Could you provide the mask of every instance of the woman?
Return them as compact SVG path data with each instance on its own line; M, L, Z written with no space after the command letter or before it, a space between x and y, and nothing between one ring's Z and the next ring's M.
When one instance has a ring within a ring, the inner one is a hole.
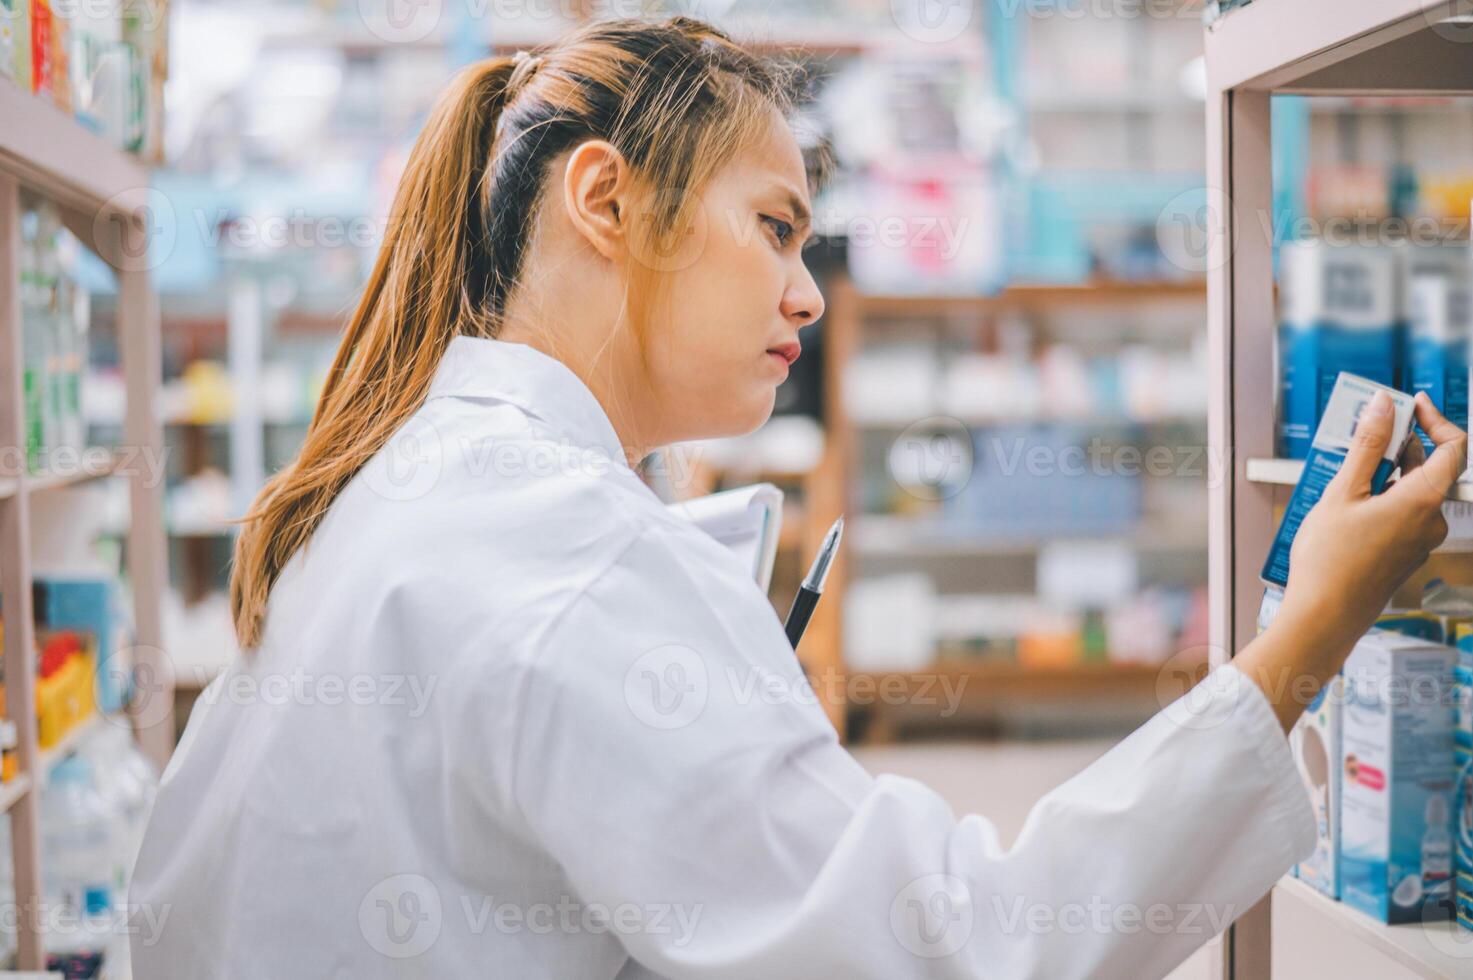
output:
M803 159L787 124L783 80L709 26L682 17L662 24L596 24L537 56L484 60L457 77L413 149L376 267L349 326L300 457L262 490L239 537L231 591L243 656L204 696L166 773L130 896L147 929L133 943L140 978L501 977L516 978L1159 977L1255 901L1313 844L1314 824L1283 733L1400 583L1445 533L1437 505L1462 466L1463 436L1422 400L1417 417L1440 448L1381 497L1369 498L1368 477L1390 434L1384 405L1373 402L1348 465L1303 527L1279 620L1204 684L1040 803L1010 850L979 815L957 819L935 792L909 779L871 776L847 754L810 696L775 613L736 558L667 511L630 467L655 446L760 426L822 300L801 259L810 208Z

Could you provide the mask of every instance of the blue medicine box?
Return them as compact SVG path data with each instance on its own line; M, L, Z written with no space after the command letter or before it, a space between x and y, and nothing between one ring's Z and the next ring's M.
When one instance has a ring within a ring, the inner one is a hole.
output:
M1413 397L1365 378L1343 373L1337 379L1317 429L1301 475L1291 496L1261 573L1261 578L1267 583L1285 587L1288 581L1290 552L1294 538L1302 522L1342 465L1351 446L1360 410L1374 397L1377 390L1388 390L1393 400L1393 432L1387 451L1372 479L1372 493L1379 493L1390 478L1409 436L1413 415Z
M1469 248L1456 245L1435 245L1407 249L1407 290L1410 318L1407 356L1409 392L1426 392L1434 405L1460 428L1468 428L1470 304ZM1429 454L1433 448L1430 438L1418 430L1418 435Z
M1406 328L1399 271L1403 249L1381 246L1334 246L1318 240L1287 242L1280 249L1280 304L1279 341L1280 403L1278 434L1280 456L1305 459L1339 373L1348 372L1387 387L1399 386Z

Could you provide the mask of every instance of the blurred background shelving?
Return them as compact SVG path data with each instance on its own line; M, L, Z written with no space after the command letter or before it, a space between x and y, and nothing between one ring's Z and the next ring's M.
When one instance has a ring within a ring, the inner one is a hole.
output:
M147 259L149 166L159 150L164 27L138 2L81 10L11 2L0 6L0 373L0 613L3 617L3 682L0 705L0 966L88 977L87 964L107 959L111 978L128 977L125 892L159 769L173 748L172 697L161 608L167 583L159 474L145 463L165 458L164 438L154 410L158 387L158 310ZM106 434L89 428L81 405L94 353L102 354L116 381L116 424ZM91 345L92 295L101 289L113 296L113 341L104 353ZM115 525L105 531L87 516L86 502L100 493L117 500Z
M1210 134L1203 20L1220 27L1229 4L1147 0L998 0L909 6L881 0L647 2L638 11L706 16L768 53L798 62L809 98L794 124L808 154L831 153L838 168L815 202L816 241L806 256L829 302L764 427L746 437L677 446L645 461L644 476L667 499L768 480L787 495L771 600L781 615L831 521L847 514L846 543L799 655L840 734L854 744L986 737L985 745L1117 739L1200 678L1210 659L1208 488L1232 477L1209 445L1208 247L1219 202L1208 188ZM306 434L325 373L375 254L398 174L432 101L454 70L479 57L543 44L609 7L593 1L546 5L515 18L490 5L339 0L174 0L157 6L170 39L95 35L96 24L61 24L92 45L136 44L141 114L126 127L91 118L89 107L0 78L0 193L15 180L26 250L45 222L66 288L82 337L51 360L78 359L79 417L67 417L66 441L84 454L69 471L0 472L0 515L25 510L40 566L83 552L137 602L136 568L160 577L135 625L140 644L159 650L176 710L153 730L184 724L193 699L236 653L225 592L237 522L268 475L290 460ZM1466 244L1473 185L1473 99L1458 94L1273 94L1269 232L1275 244L1310 235L1376 235L1394 226ZM120 706L112 705L28 757L0 788L0 809L27 814L33 786L75 787L69 762L108 742ZM95 229L81 206L121 201L146 224L145 290L85 245ZM149 339L160 376L142 418L126 359L140 305L160 323ZM1449 507L1467 536L1449 544L1408 588L1435 574L1457 581L1473 548L1473 498L1461 487ZM1246 462L1245 479L1280 505L1301 464L1265 450ZM1327 919L1311 898L1290 891L1281 911ZM23 318L45 306L19 270ZM157 530L156 554L140 564L133 536ZM145 511L132 494L140 477L158 492ZM22 852L11 886L33 888ZM4 584L9 609L21 581L13 569ZM161 452L139 454L157 425Z
M877 522L856 521L803 657L842 702L852 658L866 671L918 666L852 649L848 589L888 575L924 575L938 596L1005 594L1037 599L1038 563L1067 567L1072 534L1092 561L1138 560L1142 570L1119 579L1119 608L1037 608L1051 638L1071 615L1079 620L1081 664L1086 621L1167 617L1162 636L1185 630L1202 578L1204 539L1184 480L1119 481L1120 498L1074 527L1045 521L993 547L980 527L953 556L928 547L920 525L879 524L897 517L958 517L962 502L918 500L895 484L886 453L915 441L914 425L936 415L954 419L976 440L1000 433L1033 446L1106 439L1110 453L1127 457L1161 438L1201 446L1202 408L1191 392L1202 331L1203 279L1156 244L1158 218L1168 206L1193 207L1202 169L1199 12L1187 3L1144 17L1052 15L1049 4L978 3L963 26L903 20L883 4L818 2L772 7L735 0L716 19L738 36L800 62L814 99L799 122L811 145L827 144L840 163L835 182L814 202L820 243L809 254L834 310L809 338L768 431L726 447L701 446L702 478L672 492L691 494L775 473L792 500L772 598L783 609L824 527L842 510ZM175 219L157 244L164 321L166 430L171 446L167 507L174 594L167 606L178 633L192 638L180 690L206 681L232 652L223 597L235 516L300 441L345 313L370 261L398 167L428 104L450 69L489 50L526 48L570 26L560 21L473 20L449 4L434 25L381 23L349 3L275 4L263 11L237 4L179 2L172 13L177 45L167 158L152 185ZM884 373L922 358L953 377L955 396L935 405L908 405L898 378L881 402L864 389L866 372ZM1020 371L996 405L964 400L1000 372ZM1147 688L1130 712L1106 711L1113 727L1145 717ZM990 638L964 635L944 639L967 657ZM1089 377L1097 397L1080 400L1069 389ZM1151 376L1175 378L1168 404ZM914 542L898 550L886 543L914 529ZM957 576L947 562L989 569ZM957 539L950 525L937 526L937 539Z
M819 237L808 258L831 301L765 430L727 445L685 447L702 461L673 496L772 477L790 494L789 525L772 588L782 610L823 528L842 510L853 518L837 577L803 654L814 675L828 671L839 725L850 672L915 671L941 656L1014 663L1040 647L1068 663L1146 664L1205 643L1206 485L1215 465L1206 452L1203 8L1196 3L976 3L965 24L905 22L883 4L826 0L774 8L737 0L708 15L769 51L800 61L812 99L799 122L806 143L829 148L839 164L834 182L814 201ZM433 23L385 23L359 5L328 2L252 5L183 1L171 13L179 50L173 68L166 160L152 182L167 228L155 241L164 333L169 549L174 587L165 608L185 645L180 689L200 687L232 653L224 595L234 524L265 476L291 457L304 433L341 325L371 260L398 168L429 103L451 69L490 50L522 49L555 36L574 21L478 18L447 4ZM1458 149L1467 114L1450 98L1310 100L1276 99L1277 222L1356 212L1364 203L1421 214L1453 214L1470 176ZM894 640L889 652L864 640L872 607L916 623L922 610L1003 595L1030 613L1000 625L977 613ZM1160 705L1143 679L1132 697L1085 698L1065 727L1121 731ZM950 726L957 732L1048 731L1022 700L1009 720L988 709ZM1105 474L1030 473L1030 451L1063 463L1078 454ZM108 433L111 377L93 378L96 432ZM1086 595L1059 569L1106 569ZM104 290L93 301L104 345L111 303ZM961 454L966 473L945 473L938 452Z

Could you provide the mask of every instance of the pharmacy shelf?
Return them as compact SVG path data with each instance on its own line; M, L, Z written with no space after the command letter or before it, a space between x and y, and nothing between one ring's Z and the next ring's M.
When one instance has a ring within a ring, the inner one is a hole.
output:
M148 171L137 158L119 149L76 123L46 100L23 91L10 82L0 81L0 162L0 171L16 177L29 189L81 215L86 222L104 220L109 212L131 212L145 203L143 193L149 186Z
M1473 15L1473 0L1259 0L1210 24L1204 41L1210 92L1240 88L1304 94L1341 94L1464 93L1473 88L1473 62L1467 45L1473 26L1453 19Z
M1273 889L1275 907L1275 928L1292 925L1296 945L1317 947L1340 946L1336 954L1361 961L1363 973L1350 975L1334 970L1333 975L1349 980L1353 976L1386 977L1390 968L1406 971L1406 975L1437 980L1473 977L1473 936L1461 931L1451 920L1389 926L1322 894L1297 879L1285 877Z
M1144 721L1155 708L1182 694L1185 669L1195 682L1206 670L1174 663L1169 666L1136 663L1084 662L1054 666L1030 666L1007 661L942 657L926 668L907 671L850 671L844 678L844 689L853 707L862 709L870 716L867 743L883 743L893 740L899 729L917 724L932 725L953 720L936 709L955 709L957 715L970 719L1000 715L1020 705L1137 705L1142 709L1138 721Z
M1120 93L1101 92L1053 93L1042 93L1024 100L1023 107L1026 112L1069 115L1078 114L1118 114L1155 112L1202 112L1202 102L1187 96L1148 90Z
M1280 92L1343 97L1466 95L1473 92L1473 0L1257 0L1210 23L1204 41L1207 81L1207 183L1222 204L1208 248L1209 446L1227 478L1210 482L1209 645L1218 664L1252 641L1262 587L1256 572L1277 524L1275 506L1282 494L1260 492L1258 486L1295 484L1303 464L1274 458L1276 389L1273 245L1265 216L1274 214L1271 97ZM1348 911L1285 883L1238 919L1206 967L1226 980L1271 980L1276 976L1305 976L1305 963L1291 964L1298 940L1304 937L1317 957L1343 948L1374 949L1391 967L1358 966L1355 975L1471 976L1473 958L1436 962L1417 951L1413 932L1374 928ZM1472 499L1461 485L1452 496L1461 501Z
M165 527L165 534L172 539L212 539L231 538L238 533L239 525L222 521L193 520L189 521L169 521ZM120 525L103 526L99 533L111 537L120 537L128 534L128 527Z
M28 794L32 786L32 781L29 775L25 773L18 773L14 778L0 785L0 813L7 813L23 798Z
M127 724L122 720L116 720L100 713L95 713L75 724L53 745L40 751L38 772L47 773L59 763L72 754L105 724Z
M32 474L24 477L25 488L30 492L40 492L80 485L116 474L119 463L116 456L110 455L104 460L93 450L82 456L76 472L65 474ZM21 491L22 479L17 477L0 477L0 499L12 498Z
M1178 281L1130 281L1104 280L1075 285L1037 284L1014 284L993 295L967 294L946 295L920 294L915 295L865 293L862 299L864 315L872 317L913 317L968 316L1008 310L1064 305L1134 304L1146 301L1188 301L1206 299L1205 283L1194 279Z
M939 658L929 667L914 671L858 671L850 673L849 678L893 679L887 683L922 684L941 677L983 684L994 694L1013 693L1020 691L1042 694L1097 693L1105 686L1122 686L1134 689L1153 689L1164 670L1160 665L1132 663L1078 663L1055 666L1028 666L1009 661L970 660L959 657Z
M930 320L971 331L982 318L1009 311L1040 312L1083 310L1131 311L1147 304L1176 304L1199 312L1208 297L1204 278L1161 281L1099 279L1075 285L1017 283L991 295L879 294L860 290L852 281L841 277L830 283L824 325L824 416L827 427L825 457L836 466L844 484L843 496L832 503L833 510L856 515L846 552L856 559L916 561L977 561L1009 559L1019 566L1036 555L1041 542L1035 538L1024 540L975 539L941 540L944 529L930 529L885 515L867 514L855 488L863 485L863 441L874 433L895 429L883 412L866 411L855 417L844 397L846 369L866 345L894 335L889 331L913 329L915 320ZM1207 532L1193 528L1162 529L1154 522L1149 530L1124 534L1139 551L1199 562ZM837 640L827 665L844 670L842 624L834 624ZM1121 675L1111 674L1095 692L1105 700L1127 693L1108 681ZM846 577L842 567L828 589L842 596ZM1070 539L1120 540L1121 536L1077 536ZM1046 682L1059 683L1061 675L1049 674ZM1203 425L1200 415L1188 424ZM980 418L965 424L983 424Z
M970 428L986 428L1009 425L1052 424L1067 425L1093 429L1111 429L1131 427L1204 426L1207 418L1205 412L1136 417L1117 414L1103 414L1076 416L1064 416L1043 414L1019 415L985 414L949 411L945 406L937 406L933 409L891 417L856 417L852 420L855 427L866 431L893 432L906 429L920 422L934 422L938 420L954 420Z
M43 100L0 81L0 446L26 446L27 422L21 364L25 363L19 291L23 208L34 197L55 205L67 228L114 270L117 286L116 321L126 409L120 444L136 452L163 455L163 432L155 410L162 362L157 300L143 256L147 256L149 173L140 161L107 143ZM0 601L5 613L4 670L7 711L18 732L18 761L25 778L0 787L0 801L11 817L11 866L17 907L37 907L44 895L38 792L29 792L55 755L39 749L36 709L36 651L30 508L33 496L107 475L84 465L76 474L27 474L20 453L0 455ZM134 645L141 666L154 667L154 676L169 676L159 665L163 654L162 596L167 582L167 546L162 527L162 489L140 467L129 473L129 520L124 551L133 606ZM46 963L45 943L35 916L23 916L16 933L16 966L23 971L39 971ZM174 742L171 717L136 733L141 747L158 766L166 763ZM123 476L115 462L107 471ZM166 680L163 696L173 704Z
M886 515L862 515L849 520L850 535L855 553L869 557L893 556L919 558L973 556L1034 555L1047 545L1074 542L1124 542L1141 551L1160 552L1200 552L1206 549L1207 531L1205 525L1195 532L1176 526L1142 526L1117 532L1051 534L1045 538L1022 536L979 535L958 530L936 521Z
M1446 114L1449 109L1457 107L1459 103L1446 96L1428 96L1415 95L1402 97L1360 98L1344 96L1319 96L1307 102L1310 112L1327 114L1345 112L1352 112L1359 116L1387 114L1404 115L1419 113Z
M289 16L266 30L263 41L277 47L338 47L351 54L370 54L409 47L440 49L454 43L451 18L440 18L440 22L420 30L412 21L399 30L391 26L343 23L338 19L307 15L295 18ZM747 48L769 54L820 53L826 55L851 54L893 46L907 39L898 29L851 29L815 18L778 18L747 21L728 18L720 21L721 28ZM576 18L549 16L524 20L510 19L490 21L478 41L499 55L554 43L579 26Z
M1246 461L1246 477L1249 482L1255 483L1288 486L1296 486L1304 466L1304 460L1276 458L1251 458ZM1454 486L1448 496L1450 500L1473 501L1473 483L1460 482Z

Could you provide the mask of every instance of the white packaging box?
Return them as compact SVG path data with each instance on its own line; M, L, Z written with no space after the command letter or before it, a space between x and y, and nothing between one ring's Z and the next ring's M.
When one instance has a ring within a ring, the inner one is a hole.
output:
M1386 923L1421 922L1425 916L1450 913L1452 880L1453 725L1452 686L1456 651L1450 646L1374 629L1357 644L1344 668L1345 693L1341 719L1342 769L1339 880L1341 901Z
M1342 713L1344 694L1344 677L1337 675L1326 684L1289 733L1291 749L1309 794L1317 825L1317 841L1314 855L1295 866L1294 872L1297 877L1333 898L1339 898L1339 872L1342 772Z

